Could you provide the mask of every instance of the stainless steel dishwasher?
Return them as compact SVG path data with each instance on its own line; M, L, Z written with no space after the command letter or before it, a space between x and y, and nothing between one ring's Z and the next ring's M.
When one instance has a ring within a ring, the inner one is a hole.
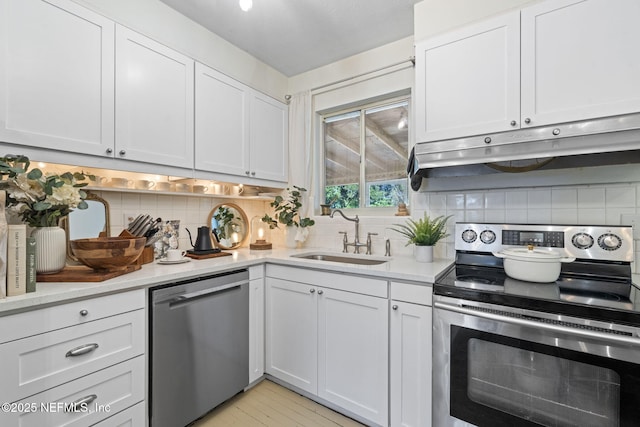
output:
M151 289L150 338L150 425L154 427L176 427L185 426L244 389L249 383L249 275L246 269L225 274L210 276Z

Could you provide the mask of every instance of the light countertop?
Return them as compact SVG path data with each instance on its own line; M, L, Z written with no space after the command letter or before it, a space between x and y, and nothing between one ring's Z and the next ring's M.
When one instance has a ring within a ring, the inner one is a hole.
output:
M328 251L324 249L305 248L297 250L278 249L263 251L252 251L245 249L230 251L233 255L203 260L194 260L180 264L160 264L156 262L143 265L140 270L98 283L79 282L49 283L39 282L34 293L0 299L0 316L61 303L108 294L149 287L185 280L196 277L268 263L365 276L427 284L432 284L438 276L453 263L453 259L437 259L432 263L418 263L410 256L401 256L383 257L387 262L377 265L363 265L296 258L291 255L313 252L330 252L336 255L342 255L338 252ZM382 258L375 256L371 258Z

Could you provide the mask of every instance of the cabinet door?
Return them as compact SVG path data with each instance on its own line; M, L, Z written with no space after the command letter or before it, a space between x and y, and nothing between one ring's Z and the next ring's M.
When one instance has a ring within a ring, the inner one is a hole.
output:
M254 91L251 103L250 160L250 176L254 178L286 182L288 178L288 106L260 93Z
M62 0L0 0L0 110L0 140L11 143L95 155L105 155L108 149L112 150L114 142L114 23L70 1Z
M388 299L329 289L319 288L318 295L318 396L379 425L387 425L388 421Z
M608 1L604 0L553 0L537 4L522 10L522 117L530 119L530 126L535 126L640 111L640 55L640 27L637 22L640 15L640 2L633 0Z
M238 82L204 65L196 63L195 92L195 167L200 170L244 176L249 169L249 134L248 130L250 89Z
M249 286L249 311L250 315L249 330L249 347L250 351L249 356L249 382L252 383L261 377L264 373L264 304L265 300L264 283L264 278L250 280Z
M193 168L194 124L194 64L193 60L156 42L118 25L116 34L116 158L181 167Z
M432 307L396 301L392 301L392 309L390 319L390 377L391 427L427 427L431 426L431 369Z
M273 376L310 393L317 394L317 305L316 290L314 286L266 277L266 371Z
M508 130L519 126L520 109L520 69L519 12L515 11L416 44L416 79L415 83L416 97L416 137L418 142L431 141Z

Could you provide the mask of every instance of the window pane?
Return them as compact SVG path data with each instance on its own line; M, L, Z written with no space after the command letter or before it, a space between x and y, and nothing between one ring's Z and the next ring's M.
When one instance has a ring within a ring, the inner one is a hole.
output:
M334 199L333 207L347 207L354 208L359 207L360 154L360 112L356 112L339 116L335 116L325 120L324 127L325 177L325 203L329 203Z
M406 164L408 156L408 102L394 104L370 109L365 112L365 174L368 193L366 201L367 206L396 206L399 202L406 203L407 197L407 183Z

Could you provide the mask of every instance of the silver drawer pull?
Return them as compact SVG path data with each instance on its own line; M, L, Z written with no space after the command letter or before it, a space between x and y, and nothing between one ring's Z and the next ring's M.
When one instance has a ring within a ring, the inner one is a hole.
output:
M65 412L77 412L82 411L91 403L97 399L97 395L93 394L86 396L77 400L73 402L69 406L65 408Z
M99 347L100 346L96 343L92 343L90 344L86 344L75 348L70 350L66 353L65 357L73 357L83 355L93 351Z

